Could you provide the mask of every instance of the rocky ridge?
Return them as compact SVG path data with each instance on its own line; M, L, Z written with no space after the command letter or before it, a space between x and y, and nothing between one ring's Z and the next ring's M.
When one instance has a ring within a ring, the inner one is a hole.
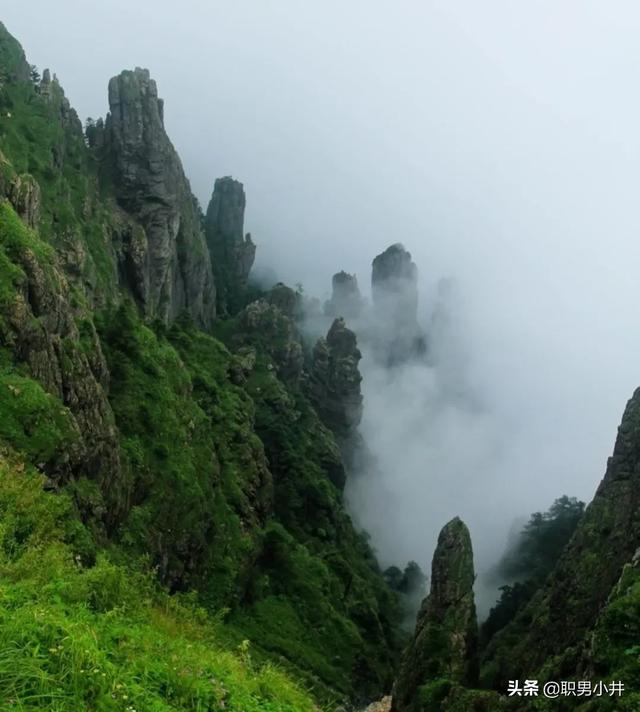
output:
M135 298L145 315L169 323L184 311L188 312L197 324L205 328L210 327L215 317L215 289L209 253L201 227L199 209L190 189L179 158L164 129L164 105L158 94L156 84L145 69L137 68L133 71L125 71L109 81L109 111L105 124L104 154L113 177L118 203L141 226L125 235L119 254L119 269L122 282Z

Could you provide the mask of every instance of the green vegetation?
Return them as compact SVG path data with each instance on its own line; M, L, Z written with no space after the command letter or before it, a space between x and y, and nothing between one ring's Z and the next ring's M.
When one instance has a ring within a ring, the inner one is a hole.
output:
M508 624L532 597L552 570L575 530L584 513L585 504L575 498L564 495L556 500L545 513L537 512L532 514L529 520L500 562L496 571L497 578L514 582L500 587L501 595L495 607L492 608L487 619L481 627L481 644L485 646L494 635Z
M57 81L39 80L6 30L0 25L0 327L5 347L0 354L0 447L8 447L24 461L34 501L42 481L51 492L42 494L41 507L62 507L55 517L43 516L38 543L7 564L13 567L0 603L12 607L0 623L5 686L0 692L18 708L84 709L223 709L273 709L310 709L309 699L273 667L274 662L324 701L372 698L389 688L399 648L397 598L385 584L365 537L356 531L344 509L338 483L344 481L344 467L334 436L322 425L297 382L303 354L292 324L275 306L269 309L275 329L245 334L239 319L217 324L230 348L183 318L171 326L146 322L118 285L116 261L122 241L143 229L115 207L108 162L100 157L100 125L90 124L91 148ZM273 368L274 359L289 359L285 369ZM74 539L67 537L65 525L73 523ZM238 338L249 352L235 353Z
M84 287L104 299L113 299L115 295L115 264L111 242L122 229L122 218L115 213L103 181L98 180L98 166L95 155L87 149L80 121L69 105L59 84L54 80L44 88L32 81L15 81L15 77L24 74L24 59L20 47L0 24L0 164L10 161L14 173L19 176L28 175L37 182L41 195L39 214L39 233L44 240L50 242L67 258L76 278L81 278ZM5 192L2 176L0 180L0 192Z
M116 184L102 122L89 122L86 135L57 82L27 63L21 49L0 23L0 710L188 711L301 712L368 702L391 689L405 640L400 626L410 601L421 598L425 578L416 563L381 573L365 533L356 530L343 505L345 465L334 434L323 424L309 399L304 348L294 322L302 294L280 284L266 295L243 286L229 306L234 318L216 321L213 334L202 332L185 316L170 325L145 319L127 291L137 292L126 249L137 254L135 279L145 279L147 238L142 225L115 205ZM622 430L620 470L610 496L597 498L568 549L585 505L563 496L547 512L534 514L502 561L499 574L509 582L483 629L485 652L481 685L500 690L505 677L532 654L537 662L527 672L547 680L585 664L596 678L621 679L631 689L615 709L638 708L640 604L638 561L631 565L625 523L633 526L637 494L630 483L639 431L637 410ZM426 648L429 680L417 679L415 709L518 710L517 705L488 690L464 689L477 683L470 541L456 567L469 572L463 620L435 609ZM202 214L186 188L181 227L188 233ZM557 655L531 644L533 622L556 645ZM565 563L552 598L545 583L559 560ZM608 702L584 702L584 710L608 710ZM176 256L182 261L191 248L184 243ZM239 311L253 295L265 298Z
M142 563L116 564L107 550L97 552L89 535L76 516L69 496L42 492L42 477L6 453L0 457L0 707L7 710L49 710L53 712L75 712L79 710L161 712L173 710L219 710L243 712L303 712L317 709L311 698L274 665L253 663L248 641L231 650L219 620L197 607L190 597L169 596L159 588L151 571Z
M122 438L122 449L133 499L130 511L121 528L119 540L133 552L150 552L162 580L174 590L195 587L209 610L230 606L230 625L252 641L261 656L275 655L289 663L325 698L337 694L375 695L392 681L393 653L400 649L395 629L398 612L396 600L382 580L371 551L343 511L340 493L331 482L331 470L342 466L336 443L299 391L282 383L267 366L266 344L258 343L258 364L243 389L229 380L236 361L222 344L183 319L168 330L145 326L127 303L99 325L111 375L111 401Z

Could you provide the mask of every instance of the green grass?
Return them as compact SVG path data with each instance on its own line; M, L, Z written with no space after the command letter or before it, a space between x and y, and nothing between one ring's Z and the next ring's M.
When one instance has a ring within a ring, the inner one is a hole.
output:
M91 555L89 536L75 517L71 500L67 496L44 493L41 476L5 454L0 457L0 708L10 710L47 710L62 712L84 710L138 710L146 712L177 710L218 710L250 712L301 712L316 709L313 700L274 665L253 663L248 642L231 651L226 645L221 622L195 606L189 598L169 596L158 587L152 573L141 564L118 565L103 551L92 566L83 562Z
M98 165L95 157L85 144L81 123L73 110L67 105L61 87L56 83L51 83L49 99L40 95L32 82L11 80L21 52L17 42L0 26L0 193L4 192L13 175L29 174L40 185L42 201L39 229L42 239L73 254L74 270L79 269L85 286L103 301L110 301L115 295L115 268L112 243L121 228L121 220L115 212L109 190L103 191L98 178Z

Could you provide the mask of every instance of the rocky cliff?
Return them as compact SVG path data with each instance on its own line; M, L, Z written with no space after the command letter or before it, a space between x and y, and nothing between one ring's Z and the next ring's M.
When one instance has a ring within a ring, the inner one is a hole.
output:
M189 313L197 324L206 328L210 326L215 316L215 289L209 253L201 227L199 209L190 189L179 158L164 129L163 102L159 99L156 84L150 77L148 70L137 68L133 71L124 71L109 82L109 113L105 123L104 160L108 163L119 204L141 227L125 234L119 253L119 267L122 283L135 298L146 316L170 323L183 311Z
M332 298L325 303L325 312L328 316L337 317L342 317L348 321L359 318L362 314L365 305L358 286L356 275L352 275L342 271L333 275L332 280Z
M399 243L395 243L373 259L371 280L373 304L373 320L372 335L375 351L379 360L390 365L405 361L424 352L424 337L421 333L417 319L418 300L417 279L417 268L409 252Z
M403 657L393 691L392 710L399 712L435 712L441 708L443 684L447 690L452 684L473 685L477 678L477 625L473 591L475 577L471 541L467 527L459 518L455 518L441 529L432 563L430 592L420 609L414 635Z
M242 305L248 278L255 256L256 248L249 234L244 235L244 214L246 201L243 185L230 177L216 179L213 193L206 213L205 226L207 244L210 252L217 289L217 307L220 314L236 313Z
M362 401L361 384L362 378L358 366L361 356L357 343L355 333L348 328L343 318L335 318L326 336L318 340L313 350L310 372L309 387L311 399L321 419L335 434L348 460L358 440L357 429L362 416Z

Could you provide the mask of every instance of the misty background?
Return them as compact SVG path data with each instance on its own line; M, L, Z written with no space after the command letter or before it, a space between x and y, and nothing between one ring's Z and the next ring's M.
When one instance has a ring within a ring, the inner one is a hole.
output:
M248 204L246 225L258 246L257 267L272 267L286 283L303 282L306 293L327 298L332 274L341 269L356 274L367 295L372 258L393 242L403 242L419 268L420 321L428 331L435 309L446 309L433 344L440 351L439 368L406 367L391 382L363 358L365 412L362 429L380 463L380 475L349 495L358 519L367 526L384 565L415 559L428 571L438 529L456 513L469 523L480 573L499 558L513 519L547 507L563 492L589 501L603 473L625 402L640 382L640 213L637 195L640 182L639 7L636 2L449 0L300 3L295 1L117 0L92 5L74 0L3 1L1 18L23 45L30 61L55 72L82 119L107 113L107 80L124 68L148 67L165 101L165 126L180 154L196 195L206 208L216 176L231 175L244 182ZM454 286L444 303L438 306L437 284L448 277Z

